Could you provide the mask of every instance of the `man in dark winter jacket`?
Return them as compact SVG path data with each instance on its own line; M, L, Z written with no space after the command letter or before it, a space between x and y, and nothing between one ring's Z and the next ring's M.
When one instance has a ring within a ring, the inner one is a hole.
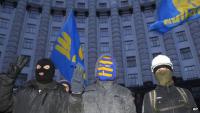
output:
M55 69L54 65L50 59L42 59L38 61L36 66L35 73L36 80L29 81L25 87L25 88L19 90L15 97L14 95L13 97L13 87L16 79L18 75L25 65L27 61L27 58L23 57L19 57L16 64L11 66L11 69L5 74L1 74L0 77L0 112L6 113L10 112L15 113L80 113L81 107L81 100L80 95L76 94L71 95L64 90L64 87L53 80Z
M150 91L149 93L145 94L143 104L143 113L199 113L199 111L196 105L191 93L186 89L174 86L174 81L172 80L172 76L173 66L171 61L167 56L163 55L159 55L153 59L151 69L152 67L152 71L155 75L156 81L157 79L158 84L155 90Z
M112 56L108 55L102 55L98 60L96 64L95 75L97 78L98 79L96 83L87 87L86 86L85 92L84 92L82 97L83 99L83 112L86 113L136 113L134 101L134 99L132 96L131 91L126 88L116 84L114 81L116 78L117 73L116 72L116 65Z

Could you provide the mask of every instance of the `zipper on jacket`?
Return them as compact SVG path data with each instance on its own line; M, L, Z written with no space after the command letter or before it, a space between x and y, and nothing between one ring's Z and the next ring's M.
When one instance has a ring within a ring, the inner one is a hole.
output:
M170 102L170 103L173 107L174 105L172 101L171 98L169 98ZM170 90L168 86L167 88L168 96L170 94ZM173 113L175 113L174 109L172 109Z

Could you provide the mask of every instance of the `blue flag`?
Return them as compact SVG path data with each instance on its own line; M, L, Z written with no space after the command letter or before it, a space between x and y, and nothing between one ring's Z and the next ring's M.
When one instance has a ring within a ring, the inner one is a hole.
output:
M200 0L158 0L157 14L157 21L149 26L150 31L151 30L155 30L163 33L166 32L179 25L186 22L200 17Z
M79 63L81 64L84 69L84 61L83 52L80 44L80 40L77 29L74 14L72 10L69 14L67 19L62 29L61 28L61 32L57 39L50 57L51 57L51 59L54 63L56 68L58 69L65 78L67 80L68 80L70 83L72 78L74 69L76 64Z

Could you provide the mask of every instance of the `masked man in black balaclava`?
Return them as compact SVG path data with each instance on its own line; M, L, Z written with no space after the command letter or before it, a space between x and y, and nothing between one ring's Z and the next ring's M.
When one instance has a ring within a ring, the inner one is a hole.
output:
M40 60L39 60L36 66L35 72L36 78L37 81L42 84L47 84L52 82L53 80L54 75L55 71L55 68L52 62L50 61L52 60L46 59L42 59Z
M12 95L13 90L12 89L13 87L18 74L19 74L27 62L28 61L26 57L19 57L16 63L17 64L12 65L8 73L0 75L0 112L4 112L5 113L9 112L18 113L80 113L81 111L81 100L80 95L76 94L72 94L66 93L65 88L60 84L59 84L53 80L55 69L54 65L50 59L42 59L37 62L35 69L35 74L36 80L32 80L28 82L24 89L19 90L15 97Z
M157 55L152 61L152 65L151 67L152 71L154 74L158 84L155 90L153 90L148 93L144 96L143 109L143 113L199 113L199 111L196 105L191 93L186 89L174 86L174 82L172 78L173 72L173 65L170 59L170 58L165 55Z

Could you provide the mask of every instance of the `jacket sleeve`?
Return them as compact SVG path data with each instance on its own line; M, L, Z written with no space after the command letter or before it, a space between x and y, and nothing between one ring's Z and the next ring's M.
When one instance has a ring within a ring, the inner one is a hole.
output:
M81 103L82 105L81 100L81 95L79 94L80 95L76 94L72 94L68 93L65 91L63 91L63 87L62 89L59 89L61 90L56 92L60 92L59 98L54 101L56 101L55 106L54 106L56 110L55 109L55 113L81 113L82 108Z
M132 95L130 91L128 91L127 94L125 102L125 113L136 113L136 109L134 101L134 97Z
M0 107L0 112L11 112L13 108L14 101L13 92L13 88L15 80L7 76L9 75L5 74L0 74L0 104L1 102Z
M200 113L198 108L191 93L189 90L185 89L184 89L187 95L188 99L189 106L191 107L191 113Z
M69 113L81 113L82 111L82 95L80 94L71 94L69 97Z
M143 100L142 111L142 113L154 113L154 111L151 105L149 94L150 93L146 93Z

